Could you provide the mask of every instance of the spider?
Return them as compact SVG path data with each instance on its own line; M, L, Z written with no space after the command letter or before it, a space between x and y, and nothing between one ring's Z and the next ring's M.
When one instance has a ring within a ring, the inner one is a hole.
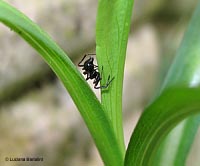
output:
M94 84L94 88L97 89L105 89L109 86L112 81L113 81L114 77L110 80L110 75L108 76L107 83L105 85L99 86L98 85L98 84L102 79L101 75L98 70L98 66L93 63L94 62L94 58L92 57L90 57L86 60L85 61L84 60L87 56L92 55L97 55L95 54L85 54L81 61L78 64L79 67L82 67L83 73L85 76L86 74L86 82L89 79L94 79L93 84ZM84 61L85 62L82 65L81 63ZM102 69L101 73L103 71L103 67L102 65Z

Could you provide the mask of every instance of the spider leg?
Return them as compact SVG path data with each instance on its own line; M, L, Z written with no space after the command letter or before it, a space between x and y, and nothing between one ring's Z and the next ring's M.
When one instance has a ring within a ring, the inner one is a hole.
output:
M79 67L83 67L85 65L81 65L81 64L87 55L86 53L84 56L78 64Z
M101 75L102 77L103 67L102 65Z
M83 73L84 75L88 75L88 72L84 71Z
M90 56L88 55L94 56L97 54L95 53L89 53L86 55ZM94 65L94 66L97 70L98 66L98 65Z
M87 75L85 79L86 79L86 81L90 79L91 79L91 77L90 73L87 73Z
M79 67L83 67L85 65L81 64L84 60L86 57L87 56L93 55L92 56L97 54L93 53L87 53L89 54L85 54L84 56L78 64ZM96 65L95 66L96 68ZM97 67L98 67L98 66L97 65Z
M98 65L94 65L94 69L98 69Z
M89 53L86 55L92 55L93 56L97 54L95 53Z
M114 79L114 76L110 81L110 74L108 77L107 83L104 85L97 87L96 83L94 87L96 89L106 89Z

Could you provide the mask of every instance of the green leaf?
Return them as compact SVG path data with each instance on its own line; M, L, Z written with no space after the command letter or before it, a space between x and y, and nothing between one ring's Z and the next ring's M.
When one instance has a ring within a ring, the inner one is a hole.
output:
M156 156L154 160L153 166L167 166L171 165L178 166L182 166L186 164L187 155L188 155L191 146L194 140L197 131L200 124L200 115L196 116L193 116L189 118L188 118L182 122L171 131L170 132L164 140L158 150Z
M164 91L161 96L157 98L158 99L146 109L142 115L135 129L130 141L127 152L125 162L125 166L134 166L153 165L154 157L157 150L160 144L165 137L169 132L169 131L186 117L200 113L200 88L178 88L174 87Z
M132 135L128 148L125 161L125 166L157 165L162 165L162 163L172 163L175 165L184 165L185 158L187 155L198 126L197 120L199 120L199 116L187 119L185 122L182 122L182 126L177 127L176 130L167 137L167 141L165 138L171 129L184 119L189 117L192 115L199 113L200 107L200 95L199 91L200 77L200 38L198 37L200 34L200 24L199 20L200 14L200 3L199 3L196 10L193 15L191 22L186 32L180 47L178 50L176 57L171 67L160 94L156 99L143 113ZM182 147L172 145L178 140ZM162 144L162 147L158 147ZM168 153L170 150L171 154ZM177 149L172 150L173 148Z
M107 112L106 112L111 120L114 128L114 131L122 149L125 149L124 143L122 123L122 93L123 81L124 65L127 45L128 35L129 34L131 18L133 5L133 0L99 0L98 7L97 19L96 32L96 50L99 69L103 68L103 80L101 83L102 85L106 84L107 79L109 75L114 79L108 89L109 90L102 90L101 97L102 104Z
M63 83L66 88L70 94L82 116L94 140L102 158L105 164L105 165L109 166L113 165L117 166L121 166L123 162L123 155L116 138L112 127L110 121L100 103L80 73L75 66L64 52L65 51L61 50L49 36L27 17L16 9L12 7L8 4L0 0L0 21L10 28L12 30L16 32L30 44L44 59L57 75Z

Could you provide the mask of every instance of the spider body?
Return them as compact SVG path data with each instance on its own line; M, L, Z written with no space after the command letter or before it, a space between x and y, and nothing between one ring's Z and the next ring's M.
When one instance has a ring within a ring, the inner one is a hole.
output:
M98 70L98 66L94 64L94 59L93 57L89 57L86 61L85 58L89 55L96 55L94 54L85 54L81 61L78 64L79 67L82 67L83 73L85 76L86 74L86 80L91 79L91 80L94 79L93 84L94 84L94 88L97 89L106 89L112 81L115 78L113 77L110 81L110 74L108 77L107 83L105 85L99 86L98 85L101 79L102 79L101 75ZM102 66L102 70L103 72L103 68ZM84 62L83 63L83 64L80 63Z

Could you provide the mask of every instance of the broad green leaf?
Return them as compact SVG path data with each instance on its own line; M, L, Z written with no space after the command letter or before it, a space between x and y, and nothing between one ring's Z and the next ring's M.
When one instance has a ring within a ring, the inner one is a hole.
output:
M182 166L186 164L186 162L187 156L189 152L198 128L200 124L200 115L196 115L198 116L193 116L189 118L188 118L182 122L171 131L170 132L164 140L159 148L157 152L156 157L154 160L153 166L167 166L171 165L176 166Z
M154 162L154 158L157 150L160 144L165 137L169 132L169 131L186 117L200 113L200 88L178 88L174 87L164 91L161 96L158 97L156 101L147 108L142 115L135 129L130 141L126 155L125 162L125 166L153 166L152 162Z
M8 4L0 0L0 21L10 28L12 30L16 32L23 38L40 54L61 80L73 99L83 118L94 140L102 158L105 164L105 165L109 166L113 165L117 166L121 166L123 162L123 157L122 152L117 141L112 127L110 121L102 107L100 103L84 79L75 66L68 57L55 43L49 36L27 17L16 9L12 7Z
M174 165L181 166L185 164L184 162L196 132L198 125L199 116L193 117L186 120L169 135L165 141L165 137L172 128L185 118L198 113L200 109L200 95L199 91L200 77L200 38L198 37L200 34L200 24L199 20L200 14L200 3L199 3L196 10L193 15L191 22L186 32L173 64L172 65L159 96L156 99L144 112L140 119L138 124L133 134L129 144L125 162L127 166L139 165L158 165L163 166L163 163L173 163ZM149 126L145 131L144 125ZM181 148L177 143L174 147L175 142L179 142ZM183 87L182 90L178 88ZM150 130L153 133L149 133ZM162 144L162 147L158 147Z
M106 84L107 79L109 75L114 79L108 89L109 90L102 90L101 97L102 104L107 112L106 112L111 120L113 125L116 136L117 137L122 149L124 150L124 142L122 124L122 92L123 82L124 64L126 52L128 36L130 28L131 16L132 14L133 0L99 0L98 7L97 19L96 32L96 51L99 68L101 71L103 66L102 76L103 80L100 85Z
M189 87L194 87L199 86L200 82L200 41L197 37L200 33L199 29L200 27L199 19L200 13L200 4L196 10L186 33L179 49L177 53L176 59L174 61L163 86L163 89L171 86L181 84L185 85ZM154 166L164 166L168 164L170 165L181 166L185 165L186 160L191 146L194 140L197 131L200 124L200 115L188 118L172 130L165 140L164 140L159 149L155 158Z

